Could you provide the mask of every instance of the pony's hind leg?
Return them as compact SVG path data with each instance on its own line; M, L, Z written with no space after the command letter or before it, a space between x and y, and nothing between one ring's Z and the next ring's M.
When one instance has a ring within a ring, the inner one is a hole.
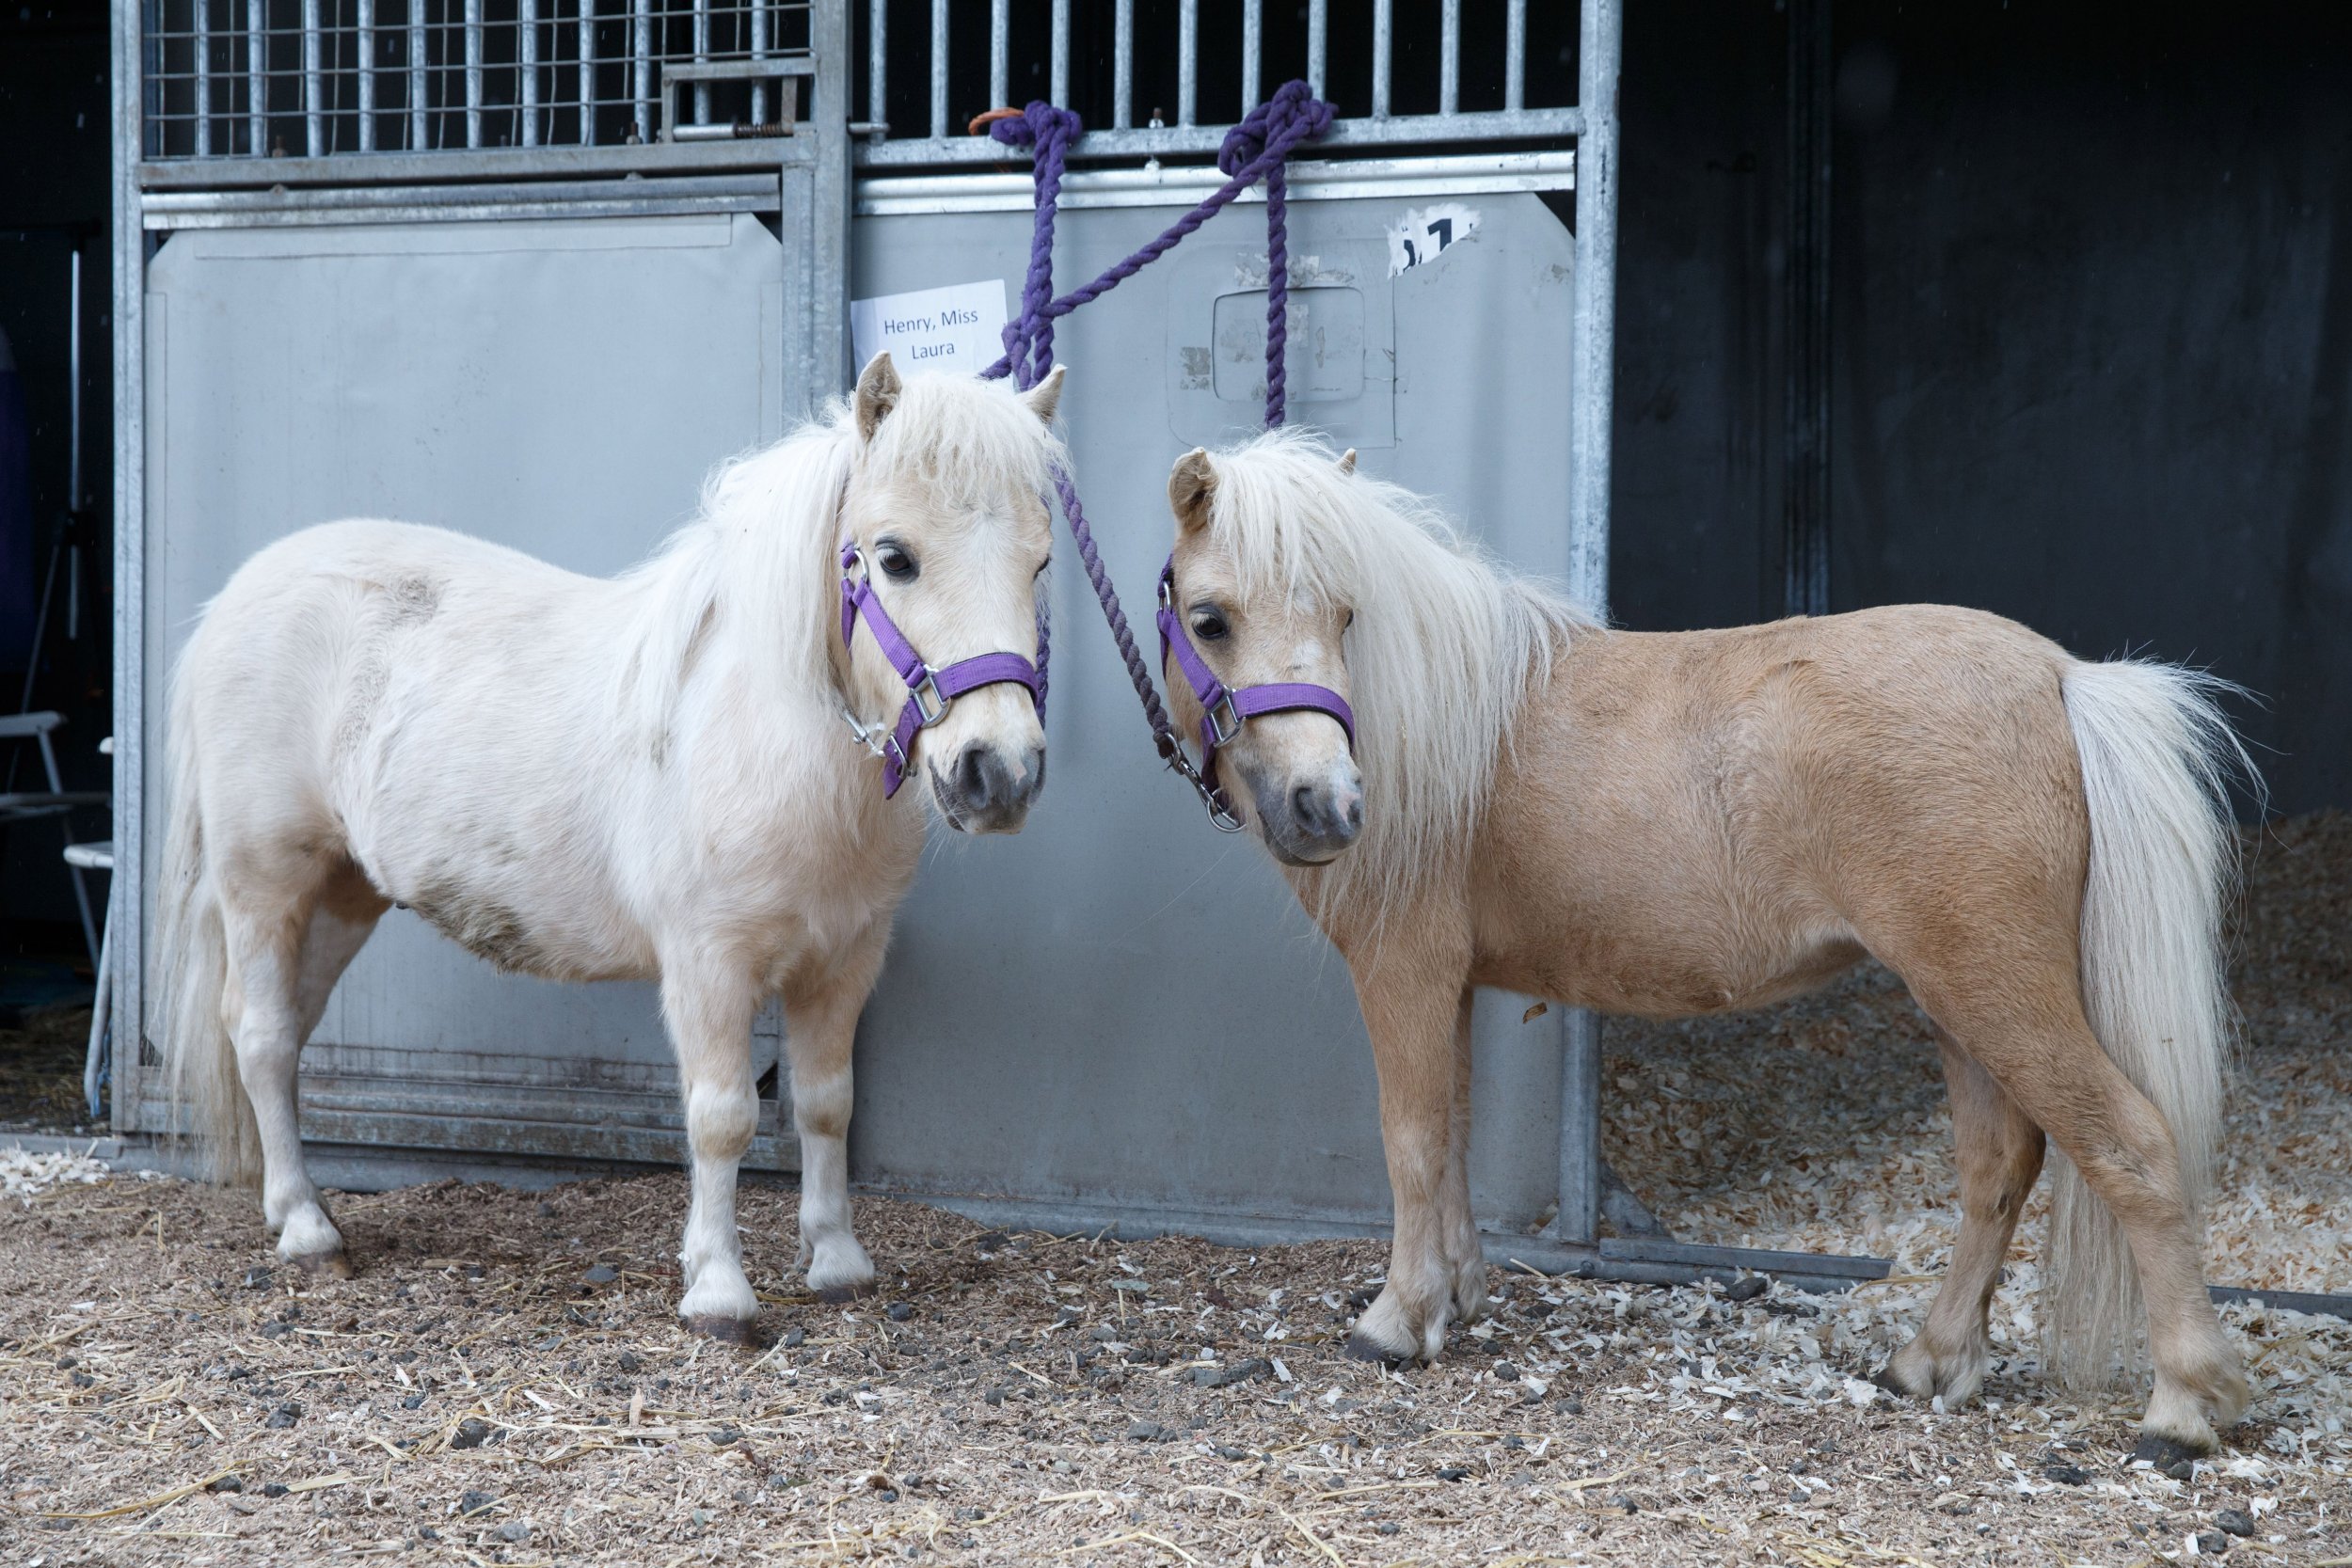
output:
M308 1173L300 1144L297 1103L299 1053L321 1015L336 981L366 939L384 906L361 881L355 890L342 878L297 888L239 877L224 894L222 907L230 978L223 996L224 1022L234 1042L239 1078L254 1111L263 1164L262 1191L265 1222L278 1235L278 1256L310 1272L350 1275L342 1241Z
M2040 1172L2044 1155L2044 1135L1987 1072L1939 1028L1938 1033L1954 1122L1963 1218L1948 1271L1921 1331L1894 1357L1886 1376L1900 1391L1923 1399L1941 1397L1955 1409L1979 1392L1989 1360L1988 1309L2018 1217Z
M852 1049L856 1022L878 974L887 935L887 922L879 922L831 966L797 978L784 994L791 1095L802 1160L798 1263L805 1268L809 1290L834 1301L858 1294L870 1287L876 1271L853 1232L847 1180L846 1137L853 1103Z
M756 1131L757 1102L750 1058L750 1036L756 997L746 967L707 950L687 950L665 958L660 989L665 1021L679 1066L691 1159L691 1197L680 1258L685 1288L677 1311L691 1328L725 1339L746 1338L759 1305L742 1268L735 1199L739 1165Z
M1486 1307L1486 1267L1482 1239L1470 1206L1467 1165L1471 1133L1472 1019L1474 990L1464 988L1457 1010L1454 1046L1454 1088L1447 1168L1439 1201L1444 1251L1452 1273L1455 1321L1470 1323L1484 1316Z

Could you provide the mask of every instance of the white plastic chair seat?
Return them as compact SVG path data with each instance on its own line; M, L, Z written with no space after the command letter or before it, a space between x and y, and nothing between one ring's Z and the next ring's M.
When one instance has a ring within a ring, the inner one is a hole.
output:
M63 852L65 861L71 865L84 869L112 871L114 867L114 854L111 840L68 846Z

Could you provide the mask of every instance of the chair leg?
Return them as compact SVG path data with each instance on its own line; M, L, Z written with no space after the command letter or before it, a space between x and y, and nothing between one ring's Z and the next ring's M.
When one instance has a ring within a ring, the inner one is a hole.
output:
M105 919L98 953L92 1022L86 1059L84 1084L87 1104L93 1123L103 1115L102 1085L109 1065L108 1032L112 1010L111 940L115 899L113 882L110 879Z
M94 967L99 964L101 958L101 940L91 909L83 869L72 865L70 873L87 950ZM41 731L35 735L52 793L65 794L61 776L48 733ZM68 848L75 846L70 812L62 817L64 842Z

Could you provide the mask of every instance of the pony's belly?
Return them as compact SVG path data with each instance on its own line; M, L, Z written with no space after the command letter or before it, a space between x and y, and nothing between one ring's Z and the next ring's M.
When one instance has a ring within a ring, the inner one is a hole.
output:
M1726 934L1716 936L1688 927L1672 931L1593 926L1535 952L1499 956L1476 966L1472 981L1607 1013L1669 1020L1767 1006L1817 989L1862 959L1866 951L1847 931L1826 932L1759 950Z

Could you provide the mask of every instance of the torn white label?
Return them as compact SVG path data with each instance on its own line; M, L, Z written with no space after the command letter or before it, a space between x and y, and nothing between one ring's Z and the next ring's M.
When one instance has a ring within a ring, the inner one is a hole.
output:
M1006 323L1005 285L1001 277L855 301L851 305L851 323L856 356L861 365L882 351L889 350L901 372L937 372L968 375L976 374L1003 356L1002 332Z
M1478 212L1456 201L1406 211L1400 221L1388 230L1391 277L1432 261L1477 230L1481 219Z

